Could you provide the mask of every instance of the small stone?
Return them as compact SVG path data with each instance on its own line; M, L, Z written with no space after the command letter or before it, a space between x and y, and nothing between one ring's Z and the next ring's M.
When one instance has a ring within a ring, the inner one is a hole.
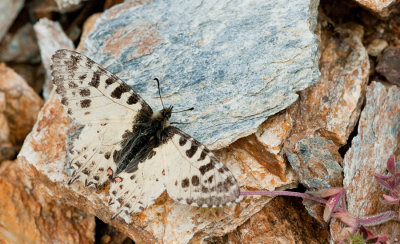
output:
M319 136L304 138L304 135L298 135L296 136L292 136L285 144L284 152L288 159L288 160L298 176L300 182L310 190L317 190L342 186L343 172L341 165L342 160L337 150L337 146L331 141Z
M0 92L5 93L5 100L6 104L4 112L3 112L7 119L10 130L10 143L15 146L21 146L26 136L30 131L36 121L38 112L43 104L42 100L26 82L15 72L4 64L0 62Z
M398 1L396 0L355 0L355 2L356 2L365 8L376 14L377 14L382 17L388 17L390 13L390 8L391 10L392 6L395 6Z
M375 57L381 54L382 52L388 45L387 41L382 39L374 39L367 47L367 51L370 56L374 56Z
M20 63L24 62L33 63L38 63L40 60L40 53L33 27L29 22L16 31L15 33L8 33L4 38L0 46L0 60L7 62L16 62Z
M38 41L40 49L41 58L46 71L46 79L45 83L43 87L43 96L46 100L48 98L52 86L51 83L51 72L50 68L51 62L51 57L57 50L61 49L65 49L74 50L74 45L71 40L67 37L59 23L51 21L46 18L41 18L34 26L34 28Z
M14 20L22 8L24 4L24 0L1 0L0 3L0 41L1 41L14 21Z
M378 72L386 78L388 82L389 82L398 86L400 86L400 48L394 47L389 47L384 50L383 55L379 60L376 69L377 73Z

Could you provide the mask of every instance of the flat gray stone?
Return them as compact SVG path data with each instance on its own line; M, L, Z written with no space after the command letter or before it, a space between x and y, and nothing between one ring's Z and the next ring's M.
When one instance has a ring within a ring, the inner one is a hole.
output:
M319 190L328 188L341 186L343 178L343 171L341 165L341 158L334 143L326 138L319 136L314 136L312 137L304 138L297 141L293 136L287 143L284 150L286 156L290 164L297 174L300 183L307 187L308 190Z
M161 81L161 90L165 106L173 104L175 111L193 107L195 111L173 114L172 121L190 123L177 126L203 143L209 145L211 149L221 148L240 138L255 132L258 126L270 116L288 107L298 98L297 91L304 89L315 83L319 75L317 37L313 32L315 27L318 1L287 0L283 1L263 1L257 2L248 0L224 1L178 1L157 0L144 5L134 2L125 2L106 11L97 21L94 30L85 41L83 53L90 57L129 84L156 110L162 109L158 96L156 83L152 80L157 76Z

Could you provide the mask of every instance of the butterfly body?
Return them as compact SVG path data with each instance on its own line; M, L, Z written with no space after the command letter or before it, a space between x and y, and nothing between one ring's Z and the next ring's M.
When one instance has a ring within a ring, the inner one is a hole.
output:
M76 181L84 182L86 186L92 186L96 187L111 179L108 200L112 208L116 212L115 217L122 213L128 214L140 212L149 206L166 190L169 196L177 202L194 206L213 207L226 205L240 200L238 183L228 168L210 151L202 144L169 123L172 111L172 106L154 113L150 106L123 81L82 54L67 50L59 50L53 55L52 73L56 91L61 96L61 101L68 115L73 122L81 126L78 134L72 141L67 144L67 149L70 168L72 172L69 177L70 184Z
M113 157L118 166L117 170L114 174L118 174L125 170L131 173L137 170L138 163L142 162L147 158L154 153L153 149L157 147L162 143L165 142L168 137L167 129L170 125L169 120L171 116L172 106L171 107L165 108L158 112L148 115L143 115L137 119L137 121L133 126L133 132L128 132L122 137L126 138L123 143L122 149L114 153Z

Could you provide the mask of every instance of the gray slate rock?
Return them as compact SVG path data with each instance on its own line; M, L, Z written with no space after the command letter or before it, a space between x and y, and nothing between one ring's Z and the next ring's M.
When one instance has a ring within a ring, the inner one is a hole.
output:
M316 21L318 1L287 0L283 1L252 1L248 0L226 1L182 1L157 0L138 7L139 2L125 2L106 11L97 21L94 30L86 40L83 53L90 57L129 84L156 110L162 109L158 96L156 83L152 80L156 77L160 78L162 95L165 104L174 106L175 111L187 108L194 107L195 111L173 114L172 121L190 123L177 126L212 149L221 148L240 138L255 132L258 126L270 116L288 107L298 98L297 92L314 84L319 76L317 38L313 33Z

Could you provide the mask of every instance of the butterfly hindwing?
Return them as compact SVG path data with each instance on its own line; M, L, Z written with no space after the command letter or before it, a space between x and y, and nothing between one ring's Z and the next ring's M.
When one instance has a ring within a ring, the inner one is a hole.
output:
M53 81L56 87L56 91L61 97L61 101L71 119L83 126L75 140L67 146L72 170L70 181L79 180L91 184L102 184L110 173L114 172L117 166L113 159L113 152L120 149L124 133L132 132L134 122L139 114L152 114L151 108L125 83L90 59L79 53L68 50L59 50L52 56L52 69Z
M211 207L222 206L236 201L239 197L239 188L235 178L226 166L218 160L216 156L205 147L193 138L174 127L169 127L169 132L171 135L169 142L165 148L166 159L165 164L167 178L166 183L166 188L170 197L179 202L190 205L204 207Z

